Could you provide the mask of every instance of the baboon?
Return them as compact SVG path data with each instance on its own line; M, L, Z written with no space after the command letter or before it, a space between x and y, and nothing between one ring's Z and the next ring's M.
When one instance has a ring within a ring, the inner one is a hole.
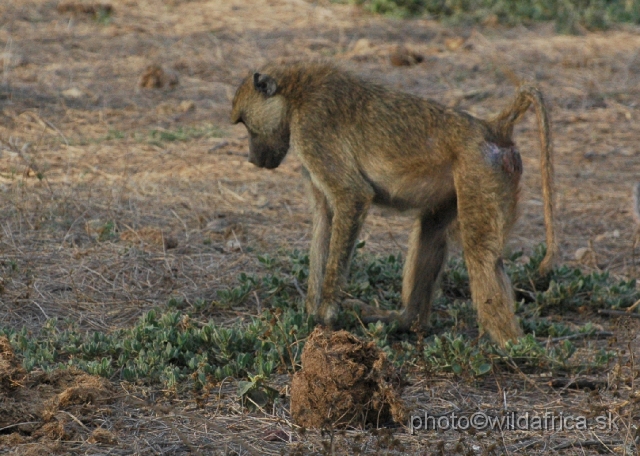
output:
M534 87L526 85L520 87L512 104L489 122L461 111L363 79L328 62L295 62L287 64L269 64L243 81L235 93L230 121L245 124L249 135L249 161L259 167L273 169L279 166L289 149L296 151L303 165L313 208L313 222L306 310L326 325L336 325L340 308L341 288L345 283L354 247L369 207L376 204L413 212L416 218L403 271L402 310L386 311L360 303L363 322L396 320L400 329L409 330L428 326L432 296L447 253L447 228L457 218L466 263L469 273L472 298L481 329L501 346L523 334L514 313L514 294L501 259L506 237L516 218L516 208L522 165L520 154L511 138L514 126L533 103L540 131L542 182L547 251L540 268L544 272L549 271L557 251L553 223L552 186L553 177L550 124L541 93Z

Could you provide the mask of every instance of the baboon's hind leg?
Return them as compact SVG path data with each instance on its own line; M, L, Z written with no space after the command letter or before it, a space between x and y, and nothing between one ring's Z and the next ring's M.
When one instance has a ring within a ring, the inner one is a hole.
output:
M403 274L403 284L402 293L403 311L400 320L400 327L404 329L422 329L429 325L432 300L447 253L447 228L456 215L456 199L455 196L434 214L429 213L417 221L411 236L409 248Z
M522 332L515 316L515 300L511 283L503 268L502 254L507 232L514 217L512 213L517 195L516 189L517 181L501 172L470 172L459 169L455 176L458 201L458 216L465 259L470 279L470 285L473 302L476 308L481 329L489 334L493 341L503 347L508 340L514 340L521 336ZM474 164L476 171L483 165Z

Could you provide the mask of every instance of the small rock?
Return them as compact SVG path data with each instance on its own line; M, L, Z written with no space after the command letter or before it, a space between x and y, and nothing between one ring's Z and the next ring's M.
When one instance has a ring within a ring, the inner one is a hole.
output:
M267 197L263 196L259 196L253 201L253 205L259 208L263 208L267 206L269 204L269 200Z
M74 99L78 99L84 96L84 93L79 89L75 87L62 91L62 95L66 98Z
M196 110L195 109L195 104L193 101L189 100L183 100L178 107L178 110L183 113Z
M227 241L226 246L230 251L241 251L241 246L240 242L234 239Z
M372 46L369 40L367 39L364 38L357 40L352 49L351 48L351 53L356 54L360 54L367 53L371 52Z
M465 39L461 37L455 37L453 38L449 38L445 39L444 44L447 50L452 51L452 52L457 50L461 47L462 47L465 42Z
M574 255L576 261L581 262L586 259L587 255L591 252L591 249L584 247L577 249Z
M225 140L224 140L220 142L211 147L208 151L210 153L227 146L228 144L229 146L229 142ZM230 156L232 153L231 151Z
M606 239L612 238L616 239L620 237L620 230L617 229L610 232L606 232L596 236L594 239L596 242L600 242Z

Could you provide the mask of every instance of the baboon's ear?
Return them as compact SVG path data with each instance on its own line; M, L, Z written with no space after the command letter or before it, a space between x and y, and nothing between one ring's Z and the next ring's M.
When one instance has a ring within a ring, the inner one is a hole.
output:
M277 88L277 84L274 78L268 75L262 74L255 72L253 80L255 89L260 92L269 97L273 96L276 92Z

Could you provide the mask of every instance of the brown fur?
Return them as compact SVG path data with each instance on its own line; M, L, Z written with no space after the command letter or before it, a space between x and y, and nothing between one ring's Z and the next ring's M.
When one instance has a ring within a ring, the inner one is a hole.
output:
M491 121L476 118L464 112L447 108L436 102L386 88L359 78L328 63L300 62L286 65L271 64L242 83L234 96L231 118L233 123L243 122L250 133L250 162L262 167L276 168L290 148L296 151L305 168L313 207L313 234L310 252L310 271L306 309L326 324L336 324L339 308L340 290L345 282L354 246L370 204L378 204L415 212L416 217L403 277L402 311L383 311L360 303L364 321L398 321L401 329L428 325L432 297L447 251L447 228L457 218L471 284L472 297L483 329L500 345L522 334L514 313L514 297L510 282L503 269L501 257L506 237L515 220L518 189L522 168L521 158L511 138L514 125L533 102L541 131L543 189L548 250L541 269L548 270L557 251L553 229L551 141L548 116L540 93L533 87L521 86L512 105Z

